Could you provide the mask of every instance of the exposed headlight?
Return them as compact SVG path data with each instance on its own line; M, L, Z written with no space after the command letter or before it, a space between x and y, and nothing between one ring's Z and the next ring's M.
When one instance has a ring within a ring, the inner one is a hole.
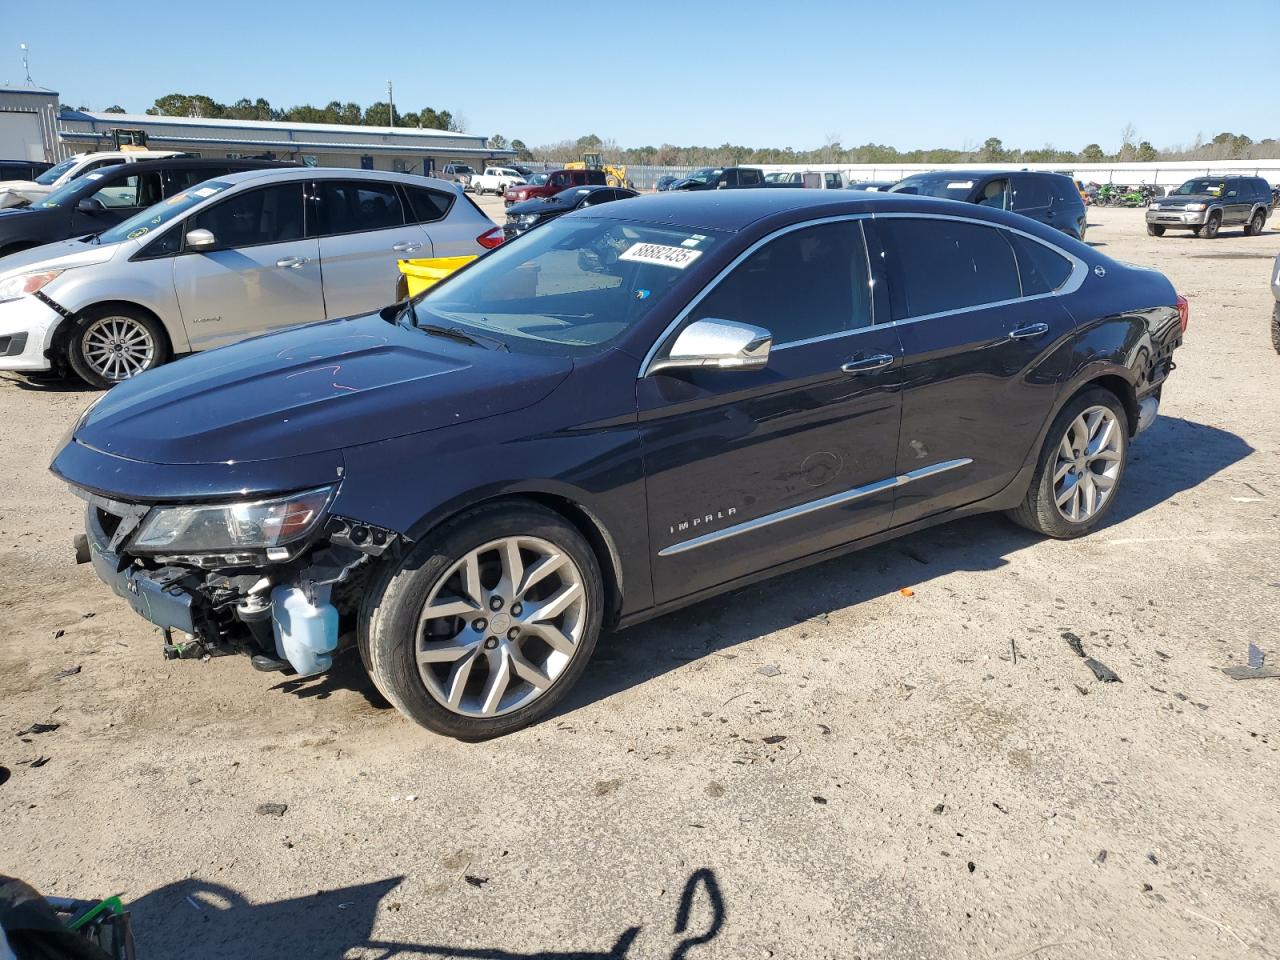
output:
M1196 212L1204 211L1207 207L1206 203L1188 203L1183 208L1185 211Z
M286 545L306 537L321 519L334 488L323 487L272 499L225 504L166 506L150 509L129 549L141 552L193 554L220 553L235 550L267 550L270 559L286 559Z
M1151 202L1149 205L1149 209L1153 210L1157 210L1161 209L1161 205L1157 202Z
M63 270L51 270L39 272L19 274L0 280L0 303L18 299L23 296L33 294L41 289L61 274Z
M526 225L532 225L538 221L538 214L524 214L519 217L519 223Z

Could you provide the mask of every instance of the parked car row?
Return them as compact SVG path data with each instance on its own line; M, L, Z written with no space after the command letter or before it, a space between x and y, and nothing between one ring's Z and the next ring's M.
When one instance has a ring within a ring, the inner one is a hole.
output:
M186 156L178 151L131 150L127 151L107 151L78 154L68 158L51 167L29 180L20 179L0 181L0 209L26 206L72 180L87 175L100 168L166 157Z
M0 257L0 369L31 371L70 369L93 386L106 387L163 364L175 354L201 351L275 329L368 312L387 304L395 287L400 257L472 255L502 242L502 233L455 184L406 174L245 162L192 160L110 167L85 187L71 186L64 201L75 204L68 219L61 194L53 206L14 211L0 218L0 235L27 236L47 227L75 237ZM75 234L87 219L112 219L111 204L133 201L133 215L96 232ZM157 203L137 209L144 195Z
M319 316L347 317L239 342L117 385L78 420L51 467L87 503L84 554L116 593L165 632L167 657L244 652L258 669L321 673L350 636L382 694L415 723L464 740L497 736L547 717L581 677L600 635L723 591L952 518L998 509L1041 535L1071 539L1095 529L1120 497L1130 445L1153 421L1187 323L1187 304L1160 273L1118 263L1060 231L997 207L901 193L782 190L657 195L578 207L481 256L405 303L373 312L384 294L329 307L331 263L340 297L372 275L367 262L406 242L437 248L452 224L461 243L484 223L454 184L354 171L256 171L230 174L144 212L97 242L73 241L64 261L31 262L0 280L11 310L64 309L79 274L110 280L118 298L156 268L177 291L207 290L198 299L165 307L176 334L212 346L270 326L287 306L264 289L281 284ZM89 315L107 344L140 334L159 350L171 327L140 322L122 336L106 309Z

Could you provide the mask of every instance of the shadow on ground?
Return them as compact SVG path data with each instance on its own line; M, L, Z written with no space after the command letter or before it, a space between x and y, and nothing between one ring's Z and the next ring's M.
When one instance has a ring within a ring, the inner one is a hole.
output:
M424 918L424 933L409 940L390 940L374 935L380 915L397 917L392 925L401 928L416 916L412 908L390 897L406 878L394 875L385 879L264 904L254 904L226 886L194 879L164 886L128 904L139 955L182 957L186 960L235 960L270 957L274 960L309 960L320 957L345 957L355 949L363 960L380 960L391 957L466 958L473 960L640 960L632 947L643 926L630 925L597 949L514 949L507 946L460 946L451 944L448 921L435 926ZM700 955L696 948L717 938L726 920L725 904L714 871L704 867L691 873L685 883L671 935L660 935L667 943L660 952L648 951L645 956L682 960ZM563 944L582 940L581 931L566 931L559 938Z

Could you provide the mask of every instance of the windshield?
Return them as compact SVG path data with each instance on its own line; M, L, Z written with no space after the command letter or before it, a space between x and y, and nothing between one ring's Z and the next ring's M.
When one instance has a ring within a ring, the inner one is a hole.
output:
M722 233L572 216L553 221L508 244L504 244L462 272L426 292L415 306L417 323L460 328L465 332L498 339L513 351L575 357L595 352L645 319L694 262L722 241Z
M695 171L688 175L687 179L706 184L714 182L723 172L723 168L703 168Z
M1218 196L1226 190L1226 183L1224 179L1204 178L1198 178L1184 183L1174 190L1172 195L1211 195Z
M95 192L97 181L101 179L103 175L95 172L72 180L55 189L39 202L34 204L34 208L44 208L51 209L63 206L74 206L82 197Z
M530 185L542 185L546 184L550 174L544 173L531 174L527 179L527 183Z
M892 187L889 192L963 200L967 198L974 186L974 180L961 177L936 176L926 176L908 177Z
M137 239L162 227L166 224L184 216L192 207L231 187L229 183L218 181L207 181L150 207L99 235L99 242L106 244L118 243L128 239Z
M34 182L44 185L52 185L57 179L70 170L78 163L80 158L76 157L71 157L57 164L46 171L36 178Z
M592 187L571 187L554 194L551 199L565 203L570 204L575 202L582 197L595 191Z

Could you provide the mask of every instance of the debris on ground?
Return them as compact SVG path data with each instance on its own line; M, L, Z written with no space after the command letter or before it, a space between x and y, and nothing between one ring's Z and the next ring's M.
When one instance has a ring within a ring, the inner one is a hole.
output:
M781 675L782 672L776 664L768 664L758 668L756 672L766 677L775 677Z
M945 804L939 802L933 809L933 813L939 815L944 813L946 808Z
M50 758L42 755L32 760L26 761L18 761L21 763L28 766L33 769L37 769L47 764Z
M279 803L261 803L256 808L256 813L263 816L269 816L282 817L288 809L287 804Z
M486 877L480 877L475 875L467 874L463 876L467 883L472 886L478 888L489 882L490 878Z
M82 669L81 665L75 665L60 671L54 674L53 679L58 680L79 674Z
M37 722L23 730L18 731L16 735L20 737L56 731L61 725L57 723L49 723Z
M1261 669L1264 665L1265 655L1254 643L1250 642L1247 649L1249 667L1255 669Z
M1119 676L1113 670L1094 658L1088 656L1084 649L1083 644L1079 636L1069 631L1063 631L1061 635L1075 653L1085 660L1085 664L1094 674L1097 680L1104 682L1122 682Z
M1003 814L1008 815L1009 810L999 802L993 801L992 804L993 807Z
M65 629L58 629L53 632L53 639L59 639L65 635Z
M1100 850L1093 859L1093 863L1100 866L1105 863L1108 855L1108 851L1105 848Z
M1222 668L1222 672L1230 678L1236 680L1280 678L1280 668L1265 666L1265 654L1254 643L1250 642L1247 651L1248 665L1234 665Z
M781 743L787 739L787 735L773 735L762 738L763 743L771 745Z
M976 864L972 861L968 861L967 866L968 872L972 874L976 871Z
M814 795L812 798L813 802L820 805L825 805L829 802L825 797Z
M914 590L908 587L903 587L905 588L901 588L899 592L901 596L909 598L914 596L915 594Z
M11 774L8 768L0 765L0 785L3 785L10 778Z

